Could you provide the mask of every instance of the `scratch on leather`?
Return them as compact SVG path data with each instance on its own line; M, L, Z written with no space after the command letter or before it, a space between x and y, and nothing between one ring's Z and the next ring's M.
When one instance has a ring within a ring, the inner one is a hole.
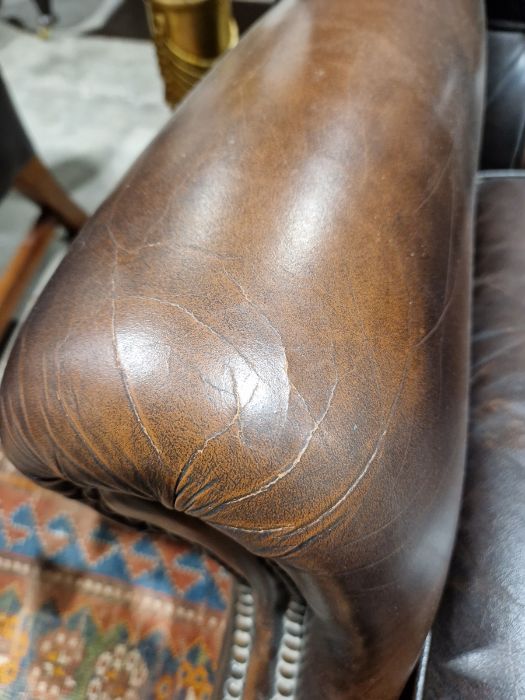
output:
M175 488L175 498L183 491L180 488L180 484L193 462L203 453L210 443L217 439L229 431L237 421L239 421L242 408L238 391L236 385L235 379L232 372L232 378L234 382L235 391L234 393L236 401L236 409L232 418L224 427L213 433L204 440L200 447L194 450L183 466L178 476ZM251 396L247 403L252 399L254 391Z
M112 297L111 301L112 309L111 320L112 342L115 356L115 360L122 380L125 392L133 414L142 432L150 445L156 454L160 464L164 467L164 462L160 451L145 425L141 417L135 400L133 396L125 370L122 364L120 353L118 346L118 340L116 330L116 284L115 279L118 253L116 247L115 252L115 257L111 280Z
M247 302L250 305L263 317L268 325L279 338L284 356L286 373L288 373L288 361L282 336L280 332L273 324L268 317L262 310L248 295L245 289L237 279L223 267L223 271L225 275L238 290Z
M282 479L288 475L298 466L309 447L314 436L325 419L331 407L336 390L340 379L337 376L334 383L331 388L328 400L324 410L320 418L315 422L298 454L291 463L271 480L254 491L239 497L223 502L223 506L234 504L257 496L267 491Z
M159 243L148 244L146 242L153 229L159 226L166 216L171 210L171 200L169 197L161 213L148 227L145 232L139 245L132 249L127 248L118 241L113 231L112 226L115 214L115 209L117 205L126 192L129 185L120 190L114 198L110 207L108 215L108 222L104 225L116 249L121 250L128 254L135 254L145 247L156 247Z
M388 416L382 429L376 440L373 451L361 471L338 500L316 518L298 527L291 525L280 526L272 528L246 528L237 526L220 524L223 528L246 533L262 533L267 534L281 532L291 535L301 534L321 522L343 504L357 487L369 471L371 466L379 453L385 438L388 433L392 419L394 416L403 390L410 365L410 360L412 353L410 349L406 357L402 376L389 410ZM285 556L298 547L294 547L282 555ZM247 497L243 497L236 500L243 500ZM255 495L259 492L257 492L249 495Z
M221 394L225 394L234 397L234 393L223 387L218 386L204 377L199 371L198 375L201 381L206 385L215 390Z
M447 159L435 178L431 185L429 190L420 203L416 208L413 213L413 215L417 214L426 204L437 190L445 174L448 169L451 162L454 151L454 148L452 147L448 155Z
M410 363L411 352L409 351L406 357L403 371L399 385L392 401L386 421L375 443L374 448L363 468L344 493L334 504L314 520L296 529L294 532L299 533L316 525L323 520L338 508L341 504L345 502L364 478L370 469L380 451L385 438L389 431L392 419L394 417L406 380Z
M261 382L267 385L267 383L259 374L257 369L249 359L227 338L208 324L196 316L192 311L181 305L175 302L161 299L153 296L133 295L133 298L141 299L145 301L150 301L173 307L192 318L194 322L203 327L222 341L234 350L237 354L255 374Z
M70 329L63 340L56 345L54 353L54 362L56 381L56 398L61 407L66 420L74 434L87 451L92 457L96 465L100 468L102 472L110 477L110 483L117 484L124 488L129 488L129 484L125 480L118 476L118 470L113 470L108 466L103 458L98 452L93 443L84 432L84 431L71 414L66 402L63 399L61 389L61 368L58 355L68 341L70 334ZM137 470L133 464L133 468L136 472ZM138 477L142 482L142 477Z
M288 403L289 406L289 397L293 388L304 405L310 418L315 421L312 416L308 404L302 395L289 378L289 365L285 345L281 333L274 325L258 305L257 306L248 294L243 286L234 276L223 267L223 272L225 275L241 294L249 305L253 307L265 320L270 329L276 334L280 342L284 360L284 370L289 384Z

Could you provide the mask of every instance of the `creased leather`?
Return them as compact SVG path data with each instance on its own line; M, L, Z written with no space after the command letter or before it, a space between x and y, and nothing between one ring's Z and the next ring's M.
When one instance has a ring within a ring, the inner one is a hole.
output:
M446 591L433 632L424 700L502 700L525 697L525 423L524 419L525 377L525 329L524 325L525 273L525 174L519 179L509 173L509 177L488 178L480 184L476 246L477 256L475 290L471 413L468 464L461 524Z
M290 0L276 6L205 79L87 227L35 308L13 353L1 392L1 438L11 461L35 478L54 478L148 499L206 521L257 555L274 560L292 578L307 602L307 642L299 698L397 698L418 656L440 596L454 536L463 473L467 406L473 182L478 153L483 80L483 23L480 3L474 0L404 1Z

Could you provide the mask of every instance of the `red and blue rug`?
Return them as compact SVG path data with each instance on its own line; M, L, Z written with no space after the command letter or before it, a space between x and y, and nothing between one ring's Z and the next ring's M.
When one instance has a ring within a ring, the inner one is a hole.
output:
M106 520L89 508L37 487L19 474L0 454L0 700L210 700L231 598L231 576L213 560L185 544L164 536L135 532Z

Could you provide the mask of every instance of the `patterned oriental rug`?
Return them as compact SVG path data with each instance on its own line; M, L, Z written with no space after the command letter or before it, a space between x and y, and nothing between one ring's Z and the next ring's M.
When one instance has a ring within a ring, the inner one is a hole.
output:
M213 560L185 544L167 537L135 532L106 520L89 508L37 487L19 474L0 453L0 700L210 700L231 598L232 586L231 576Z

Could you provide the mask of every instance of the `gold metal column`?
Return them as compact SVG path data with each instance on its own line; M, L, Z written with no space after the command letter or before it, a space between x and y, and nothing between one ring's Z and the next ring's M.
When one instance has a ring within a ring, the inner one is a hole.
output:
M221 54L236 44L238 40L237 26L231 12L231 0L145 0L150 29L156 47L160 70L165 84L166 101L173 107L199 81Z

